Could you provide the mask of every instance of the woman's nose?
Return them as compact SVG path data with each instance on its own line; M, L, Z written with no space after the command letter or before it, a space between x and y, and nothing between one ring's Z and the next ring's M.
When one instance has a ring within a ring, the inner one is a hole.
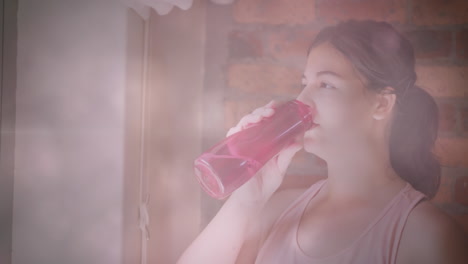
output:
M313 93L309 87L309 90L306 86L297 97L296 100L300 101L314 108L315 108L315 105Z

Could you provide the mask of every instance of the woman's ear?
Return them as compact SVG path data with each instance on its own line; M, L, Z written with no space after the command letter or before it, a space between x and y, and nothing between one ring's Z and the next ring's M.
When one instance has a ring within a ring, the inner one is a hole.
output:
M377 120L382 120L389 117L391 115L393 107L394 107L396 100L395 90L391 87L385 87L382 91L377 94L376 94L374 107L373 112L373 118Z

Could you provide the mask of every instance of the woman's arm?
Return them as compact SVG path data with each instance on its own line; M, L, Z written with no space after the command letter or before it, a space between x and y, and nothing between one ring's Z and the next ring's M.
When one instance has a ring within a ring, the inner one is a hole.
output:
M214 218L196 239L192 243L188 249L186 250L177 263L182 264L202 263L206 264L215 263L227 263L225 264L235 263L241 248L244 242L249 235L249 228L258 216L261 209L259 206L251 205L246 205L237 201L236 199L228 199Z
M259 237L258 224L254 224L259 222L265 206L282 182L285 172L296 152L302 148L302 144L296 142L282 150L278 155L273 158L251 179L233 193L213 219L197 238L192 243L179 259L178 264L200 263L207 264L226 264L235 263L238 257L242 247L247 242L253 245L258 245ZM272 107L274 103L273 101L264 107L256 109L253 113L242 118L238 125L229 131L228 135L239 131L250 125L260 122L264 118L274 114ZM248 255L257 254L249 249L252 253Z
M304 189L287 189L275 193L262 209L259 207L246 207L234 200L228 200L206 228L187 250L179 260L178 264L193 263L227 263L250 264L254 263L260 248L278 217L298 196L304 192Z

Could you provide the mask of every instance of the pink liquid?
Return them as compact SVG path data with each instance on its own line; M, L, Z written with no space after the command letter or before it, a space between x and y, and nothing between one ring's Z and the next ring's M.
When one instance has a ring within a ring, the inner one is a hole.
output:
M222 199L251 178L251 176L257 172L262 166L262 164L252 159L245 157L230 155L217 155L209 153L205 153L197 159L195 166L195 171L201 185L206 192L215 198ZM205 166L207 164L211 165L209 167Z
M267 162L284 148L292 143L297 136L303 133L312 126L312 110L306 105L298 101L294 100L275 108L275 114L272 116L251 127L234 134L218 143L196 159L194 164L196 177L205 191L214 198L221 199L226 197L256 174Z

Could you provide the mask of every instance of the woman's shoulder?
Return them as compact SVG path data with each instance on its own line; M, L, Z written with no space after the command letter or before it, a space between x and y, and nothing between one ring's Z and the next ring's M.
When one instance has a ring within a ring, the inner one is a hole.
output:
M468 248L466 232L449 216L425 199L413 209L408 217L401 239L399 258L406 260L398 263L468 263L468 254L466 250Z

